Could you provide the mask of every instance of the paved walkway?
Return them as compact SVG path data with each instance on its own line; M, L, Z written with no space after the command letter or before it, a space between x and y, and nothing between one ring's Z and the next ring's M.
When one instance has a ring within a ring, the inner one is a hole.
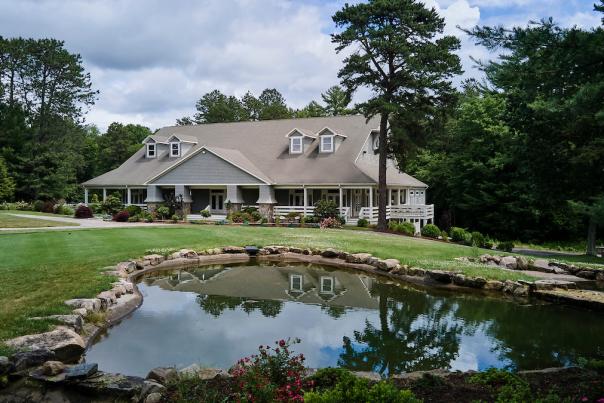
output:
M63 230L67 229L72 230L98 228L113 228L136 227L148 227L172 225L174 224L160 223L145 223L141 222L131 223L126 223L111 221L106 221L97 218L79 219L63 216L31 215L29 214L5 213L13 216L31 219L36 219L73 224L77 224L79 226L68 226L42 227L20 228L0 228L0 231L12 232L27 231L33 230L40 231Z

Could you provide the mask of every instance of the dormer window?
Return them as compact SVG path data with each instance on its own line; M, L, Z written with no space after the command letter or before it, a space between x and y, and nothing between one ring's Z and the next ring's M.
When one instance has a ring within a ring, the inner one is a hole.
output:
M181 146L180 142L171 142L170 145L170 156L173 157L180 157L181 153Z
M146 144L146 157L149 158L155 158L156 156L156 144L154 143L150 143Z
M301 136L294 136L290 138L290 153L293 154L301 154L303 151L303 137Z
M321 138L320 147L320 152L323 153L332 153L334 150L334 136L332 135L324 135L319 138Z

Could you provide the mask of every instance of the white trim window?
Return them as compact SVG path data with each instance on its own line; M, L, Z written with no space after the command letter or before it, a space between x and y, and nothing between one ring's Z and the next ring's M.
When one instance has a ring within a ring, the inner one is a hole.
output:
M181 146L180 142L171 142L170 145L170 156L173 157L180 157L181 151Z
M301 292L303 291L303 276L298 274L291 274L290 277L290 291L294 291Z
M155 143L149 143L147 144L146 145L146 157L149 158L155 158L156 156L156 147L157 147Z
M324 135L322 136L321 137L320 148L320 152L323 153L332 153L334 150L334 136L332 135Z
M332 294L334 293L334 277L322 276L320 278L320 283L321 293Z
M290 154L301 154L303 151L303 137L301 136L292 136L290 139Z

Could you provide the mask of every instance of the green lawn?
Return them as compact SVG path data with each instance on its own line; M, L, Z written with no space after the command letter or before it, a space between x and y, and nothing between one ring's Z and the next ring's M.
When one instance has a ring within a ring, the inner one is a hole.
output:
M125 259L141 256L150 248L182 247L198 249L230 245L260 245L277 244L306 247L331 247L352 252L366 251L382 258L398 258L403 263L426 268L455 269L471 275L479 275L492 279L532 279L522 273L508 272L453 260L460 256L477 256L485 251L479 249L433 241L362 231L203 225L159 227L40 232L26 233L0 233L0 248L2 254L0 268L0 340L48 329L49 323L41 321L29 321L27 317L69 312L68 308L62 304L64 300L77 297L90 297L108 287L112 279L101 274L102 268Z
M0 228L39 228L46 227L69 226L77 226L77 224L53 221L49 220L40 219L32 218L18 217L4 212L0 212ZM14 213L22 214L26 212L16 212ZM30 215L34 215L30 213L32 212L27 212Z

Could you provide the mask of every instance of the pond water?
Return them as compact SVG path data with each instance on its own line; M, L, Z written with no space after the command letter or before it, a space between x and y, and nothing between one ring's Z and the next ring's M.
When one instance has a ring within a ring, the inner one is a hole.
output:
M442 368L457 370L480 370L490 367L504 367L518 369L534 369L573 364L579 358L603 357L604 351L604 322L600 313L542 303L520 304L500 298L471 293L452 292L394 283L364 274L313 265L248 265L214 266L158 273L143 278L138 286L144 297L144 304L129 317L102 335L86 354L86 361L98 363L101 370L143 376L152 368L159 366L185 367L193 363L208 367L228 368L240 358L255 353L259 345L290 337L303 340L293 350L304 354L308 367L340 366L356 370L375 371L385 374Z

